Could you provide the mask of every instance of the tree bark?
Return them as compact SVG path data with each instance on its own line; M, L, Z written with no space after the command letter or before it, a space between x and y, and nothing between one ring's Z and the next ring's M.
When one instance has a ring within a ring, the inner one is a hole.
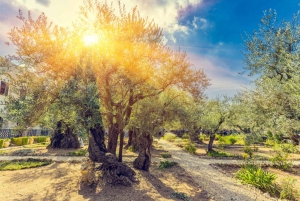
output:
M80 144L77 135L72 133L72 129L67 125L66 124L66 129L64 133L62 133L62 126L63 122L62 121L58 121L60 122L57 122L57 126L55 130L55 132L51 139L51 141L47 148L52 148L71 149L76 149L80 147Z
M121 162L122 162L122 155L124 140L124 132L122 129L120 132L120 139L119 148L119 152L118 161Z
M138 156L135 160L133 164L136 169L145 170L143 171L148 171L151 163L151 149L152 143L153 141L151 136L149 133L143 132L138 138L139 151L139 155Z
M112 127L109 128L108 145L108 152L111 153L116 156L117 143L118 139L118 138L119 133L118 126L116 123L110 126Z
M90 128L89 137L89 144L88 148L89 156L90 159L95 162L101 162L105 161L105 155L107 151L105 144L104 133L104 131L100 124L96 124L93 128Z
M128 133L128 142L124 148L127 149L132 145L133 134L133 130L129 130Z
M213 150L213 143L215 138L215 134L210 134L209 142L208 147L208 152L214 151Z

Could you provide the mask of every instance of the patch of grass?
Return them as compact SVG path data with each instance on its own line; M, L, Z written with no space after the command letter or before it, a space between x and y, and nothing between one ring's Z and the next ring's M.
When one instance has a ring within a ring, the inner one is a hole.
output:
M177 163L177 162L162 161L161 160L159 167L159 169L171 168L172 167L178 164Z
M8 153L8 152L4 150L0 150L0 155L4 155Z
M287 153L298 153L298 151L297 147L293 144L288 144L284 143L282 144L276 144L274 145L274 149L280 151Z
M85 156L88 151L87 149L82 149L80 150L69 152L68 153L69 156Z
M269 159L275 168L282 170L287 171L291 169L293 165L292 162L291 162L287 159L288 157L288 153L284 153L284 152L277 151L275 156Z
M190 201L190 200L186 194L182 192L174 192L171 194L171 198L175 198L180 199L186 201Z
M166 158L171 158L172 157L171 154L167 153L163 153L162 152L161 157Z
M24 148L34 148L45 147L49 145L49 143L39 143L35 144L23 145Z
M207 152L207 155L213 157L231 157L235 155L232 154L224 152L212 151L211 152Z
M17 150L12 152L12 155L26 155L31 153L35 153L35 150L29 149L20 149L22 150Z
M276 178L277 178L276 174L271 173L263 170L262 168L257 165L253 164L248 164L244 166L235 174L236 178L240 180L243 184L249 184L265 192L267 192L273 195L279 193L279 189L275 183Z
M296 187L295 189L295 184L297 180L293 178L288 177L284 179L280 187L281 187L280 195L280 199L285 199L295 201L296 199L300 197L300 189L299 191Z
M164 139L171 142L172 141L173 142L177 136L175 134L171 133L165 133L164 137L162 138Z
M186 145L184 149L190 153L193 154L195 154L196 150L196 148L194 144L189 144L187 145Z
M27 159L29 160L25 160L9 161L4 161L0 162L0 171L13 170L17 170L31 168L39 167L51 164L51 162L49 161L43 161L36 159Z

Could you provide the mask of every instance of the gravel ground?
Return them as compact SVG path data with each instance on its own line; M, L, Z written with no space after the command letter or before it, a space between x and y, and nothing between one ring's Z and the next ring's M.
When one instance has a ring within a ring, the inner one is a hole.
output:
M210 193L213 200L220 201L247 201L258 200L256 201L278 200L264 195L259 190L253 189L241 184L236 180L216 170L208 164L215 163L239 163L242 161L232 160L226 160L206 159L202 159L196 156L191 155L180 148L164 140L160 139L159 144L167 151L172 155L172 159L169 159L176 162L188 172L199 183L199 187L204 190Z

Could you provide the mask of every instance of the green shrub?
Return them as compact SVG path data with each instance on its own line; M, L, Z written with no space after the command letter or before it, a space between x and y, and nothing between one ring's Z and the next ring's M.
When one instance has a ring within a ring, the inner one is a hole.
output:
M17 146L27 145L29 140L29 138L27 137L19 137L17 138L13 138L12 137L11 142Z
M0 148L3 148L4 143L4 139L0 139Z
M34 138L34 142L36 143L49 142L50 140L50 138L46 136L38 136Z
M272 139L267 139L265 143L263 144L267 147L273 147L276 143L276 141Z
M246 165L241 168L235 175L235 177L245 184L249 184L265 192L267 192L273 194L278 193L278 188L275 183L275 179L278 177L275 174L265 171L260 167L254 164L249 164L251 165Z
M237 139L233 136L229 136L228 140L230 144L231 145L235 144L237 141Z
M194 144L190 144L186 145L184 149L190 153L195 154L195 153L197 149Z
M164 139L168 141L174 141L177 136L175 134L171 133L166 133L163 138Z
M292 164L287 158L288 158L288 154L283 152L277 151L275 156L269 159L275 168L276 168L286 171L291 169L293 165Z
M171 158L171 154L167 153L163 153L160 155L164 158Z
M289 153L298 153L297 147L293 144L288 144L285 143L281 144L275 144L274 149L284 151L282 152Z
M234 155L224 152L210 151L212 152L207 152L207 155L213 157L230 157Z
M180 199L186 201L190 201L190 200L186 194L181 192L174 192L171 194L171 198L175 198Z
M251 159L253 154L253 149L249 146L245 146L243 149L243 151L244 153L248 154L248 155Z
M161 160L159 167L159 169L171 168L172 167L178 164L176 162L162 161Z
M176 138L174 141L174 143L178 145L182 145L183 144L183 140L180 138Z
M189 139L189 135L185 133L186 134L183 134L181 138L184 139Z
M80 150L69 152L68 153L69 156L85 156L88 151L87 149L80 149Z
M295 188L295 184L297 180L292 178L288 178L290 177L284 179L281 185L280 199L285 199L294 201L295 200L300 197L300 192L299 190Z

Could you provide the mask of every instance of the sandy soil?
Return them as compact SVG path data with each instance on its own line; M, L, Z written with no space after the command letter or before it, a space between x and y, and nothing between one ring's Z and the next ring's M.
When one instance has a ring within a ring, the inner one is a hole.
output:
M0 184L1 200L9 201L30 200L78 200L78 201L85 200L110 201L114 200L119 201L148 201L179 200L170 197L171 193L175 192L183 192L187 194L190 199L195 201L204 200L210 200L208 194L200 189L194 180L184 169L179 166L163 170L158 170L158 162L154 162L151 167L149 172L135 171L140 182L131 187L117 186L119 187L105 186L100 180L99 185L95 188L91 188L87 186L80 186L78 181L80 176L80 164L68 163L54 163L44 167L14 171L4 171L0 172L1 177ZM155 161L163 160L159 158L160 151L154 151L153 154ZM126 152L130 159L131 154ZM130 166L132 163L128 163Z

